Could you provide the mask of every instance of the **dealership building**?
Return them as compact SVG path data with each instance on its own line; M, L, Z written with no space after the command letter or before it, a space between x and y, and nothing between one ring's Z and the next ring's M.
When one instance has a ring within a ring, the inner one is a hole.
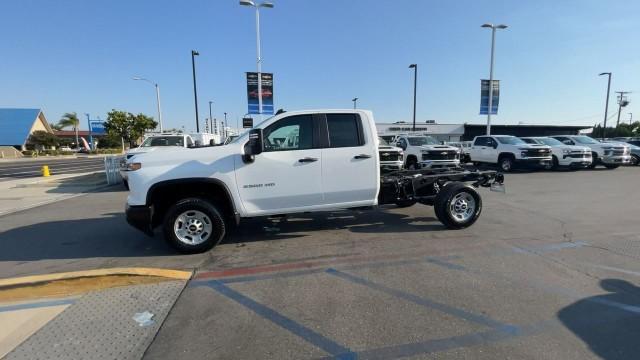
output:
M430 120L426 122L416 123L416 128L414 132L432 136L440 141L450 142L469 141L477 136L486 134L486 124L440 124ZM593 126L544 125L519 124L517 125L491 125L491 133L495 135L511 135L520 137L531 136L572 135L588 132ZM393 123L380 123L376 124L379 135L391 135L413 133L411 122L406 122L402 121Z

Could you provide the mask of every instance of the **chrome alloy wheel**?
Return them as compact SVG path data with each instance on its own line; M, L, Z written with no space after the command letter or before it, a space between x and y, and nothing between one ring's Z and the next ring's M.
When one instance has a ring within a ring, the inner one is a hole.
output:
M174 223L174 232L177 238L182 242L189 245L197 245L202 243L210 237L212 230L212 223L209 217L202 212L194 210L190 210L184 212L177 217Z
M460 222L465 222L473 217L476 209L476 202L473 196L466 192L460 192L454 196L450 202L450 211L451 215L455 221Z

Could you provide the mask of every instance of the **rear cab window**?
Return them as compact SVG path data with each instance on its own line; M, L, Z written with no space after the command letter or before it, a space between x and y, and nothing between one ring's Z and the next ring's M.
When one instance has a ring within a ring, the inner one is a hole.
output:
M328 137L329 142L327 146L331 148L352 147L357 147L365 144L364 135L360 118L357 114L326 114Z

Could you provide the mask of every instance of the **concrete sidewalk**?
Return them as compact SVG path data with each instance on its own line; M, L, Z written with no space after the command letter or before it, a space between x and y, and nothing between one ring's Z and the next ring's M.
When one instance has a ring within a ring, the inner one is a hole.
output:
M19 179L8 181L0 182L0 216L46 204L82 195L94 190L107 186L106 177L104 171L84 173L56 175L50 177Z

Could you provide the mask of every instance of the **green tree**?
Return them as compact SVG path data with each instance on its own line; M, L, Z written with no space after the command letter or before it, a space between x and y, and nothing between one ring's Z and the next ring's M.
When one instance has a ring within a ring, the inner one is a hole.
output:
M63 129L63 126L59 125L61 124L55 123L49 123L50 127L54 130L58 130L58 131Z
M61 128L60 129L68 127L72 127L73 130L75 130L79 127L80 121L77 116L77 113L73 112L69 113L65 113L62 117L58 122L57 126Z
M132 146L136 141L143 136L146 131L157 127L157 122L153 120L153 118L143 114L134 115L125 111L113 110L108 113L107 120L105 123L105 129L109 135L117 138L121 138Z
M48 132L44 131L35 131L29 136L28 143L33 145L37 145L45 147L57 146L61 141L54 135Z

